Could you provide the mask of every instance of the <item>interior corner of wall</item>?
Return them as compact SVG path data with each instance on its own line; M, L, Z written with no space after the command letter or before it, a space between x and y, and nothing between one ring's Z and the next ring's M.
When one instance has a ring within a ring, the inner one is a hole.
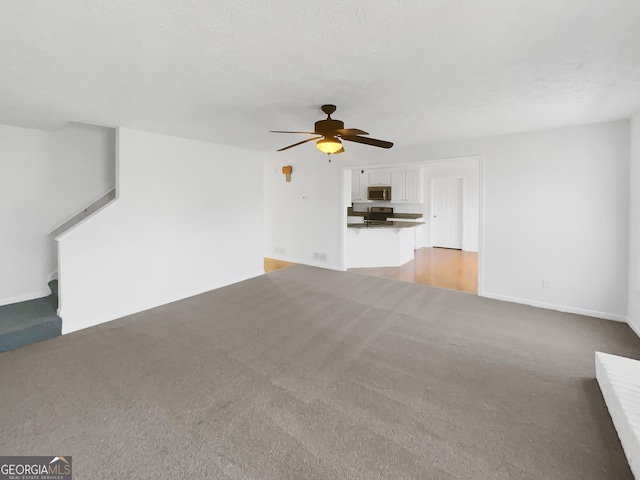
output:
M626 322L635 334L639 337L640 337L640 321L637 319L634 320L631 316L627 316L626 318Z

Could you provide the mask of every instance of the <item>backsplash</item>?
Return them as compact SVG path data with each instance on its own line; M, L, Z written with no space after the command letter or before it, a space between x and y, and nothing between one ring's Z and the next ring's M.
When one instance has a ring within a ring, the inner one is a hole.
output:
M355 202L353 204L353 210L355 211L366 212L368 207L369 208L374 206L379 207L392 207L395 213L423 213L423 205L419 203L417 204L395 203L387 201L374 201L370 202L363 203Z

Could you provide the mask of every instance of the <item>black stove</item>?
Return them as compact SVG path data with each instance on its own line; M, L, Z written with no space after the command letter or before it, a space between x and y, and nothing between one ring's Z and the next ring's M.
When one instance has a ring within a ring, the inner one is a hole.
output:
M365 222L369 221L370 222L382 222L386 221L388 217L390 217L393 213L393 207L369 207L367 213L365 217Z

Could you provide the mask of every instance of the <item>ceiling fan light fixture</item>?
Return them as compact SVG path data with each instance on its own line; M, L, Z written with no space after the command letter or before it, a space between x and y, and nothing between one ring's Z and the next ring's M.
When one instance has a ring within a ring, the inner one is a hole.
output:
M337 138L333 137L328 137L330 138L324 137L326 138L321 139L316 142L316 147L324 153L328 154L332 154L337 152L342 149L342 144Z

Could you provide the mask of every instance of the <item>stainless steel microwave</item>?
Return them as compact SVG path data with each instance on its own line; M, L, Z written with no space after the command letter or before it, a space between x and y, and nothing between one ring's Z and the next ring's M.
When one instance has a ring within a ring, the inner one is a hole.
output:
M391 186L368 186L368 194L367 196L368 200L376 200L391 201Z

